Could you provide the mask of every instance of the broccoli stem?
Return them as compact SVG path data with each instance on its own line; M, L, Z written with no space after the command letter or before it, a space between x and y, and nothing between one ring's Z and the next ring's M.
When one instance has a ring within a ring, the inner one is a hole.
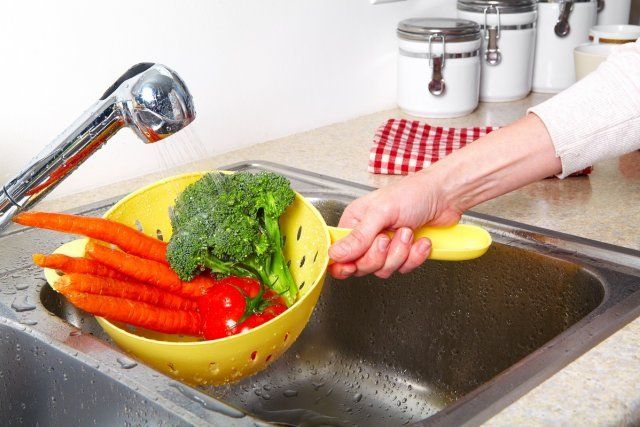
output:
M269 283L272 283L272 289L283 297L287 305L290 306L295 302L298 290L295 282L285 261L285 260L281 250L273 255L271 266L269 279Z
M266 233L273 245L274 249L269 266L266 270L270 272L268 282L266 282L274 291L283 297L287 305L290 306L295 302L298 289L284 258L282 240L278 219L268 216L264 216L264 227Z
M252 257L244 261L241 265L222 261L211 256L209 255L203 257L203 263L205 267L209 268L212 272L226 276L247 277L255 278L270 287L274 280L266 271L268 270L268 265L260 265L256 258ZM273 290L280 293L275 289Z
M210 269L212 272L222 274L227 276L248 277L261 278L252 272L235 264L227 263L207 255L203 257L203 263L205 267Z

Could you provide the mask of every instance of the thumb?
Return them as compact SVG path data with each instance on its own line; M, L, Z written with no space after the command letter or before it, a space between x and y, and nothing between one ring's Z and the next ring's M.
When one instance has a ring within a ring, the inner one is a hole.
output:
M379 212L370 212L359 222L347 236L333 244L329 250L330 257L335 261L343 263L353 261L359 259L368 251L377 235L388 225L385 216Z

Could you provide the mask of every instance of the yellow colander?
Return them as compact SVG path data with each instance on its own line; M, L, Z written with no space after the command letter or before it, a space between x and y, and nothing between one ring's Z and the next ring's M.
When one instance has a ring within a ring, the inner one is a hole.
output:
M219 384L235 381L254 374L268 366L293 344L307 323L320 294L329 262L328 251L332 238L344 236L345 230L328 227L315 207L298 194L279 222L285 239L284 254L290 265L291 273L300 290L297 302L276 318L248 332L212 341L203 341L193 337L163 334L107 320L98 316L97 321L118 346L147 364L179 380L194 384ZM206 171L181 175L165 179L134 192L115 204L103 217L140 229L148 235L168 240L171 235L169 211L178 195L190 184L198 180ZM431 237L434 250L432 258L457 260L474 258L484 254L492 240L484 229L467 225L459 225L443 229L426 228L416 231L416 235ZM73 241L60 247L56 252L72 256L84 256L85 239ZM54 271L46 268L45 277L53 288L59 275Z

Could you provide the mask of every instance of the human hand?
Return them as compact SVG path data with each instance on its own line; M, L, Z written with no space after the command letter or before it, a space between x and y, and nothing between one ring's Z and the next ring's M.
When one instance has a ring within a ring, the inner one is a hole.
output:
M388 278L395 272L408 273L423 263L429 255L432 243L425 237L413 242L413 230L423 225L445 226L457 223L461 215L461 211L448 204L441 193L441 186L427 173L419 173L404 178L396 183L368 194L352 202L343 213L339 226L354 229L349 235L331 246L329 253L334 262L328 269L335 278L343 279L353 276L363 276L371 273L381 278ZM392 239L384 233L385 229L396 231Z
M424 225L447 226L456 224L465 210L485 201L562 171L562 165L545 124L534 114L529 114L513 124L493 132L466 146L416 174L406 177L392 185L373 192L351 203L344 212L339 226L354 229L348 236L332 245L328 253L335 263L330 266L330 274L340 279L372 273L381 278L387 278L396 271L406 273L418 267L429 255L431 248L430 242L426 238L413 242L413 229ZM386 230L394 230L395 234L392 239L382 232Z

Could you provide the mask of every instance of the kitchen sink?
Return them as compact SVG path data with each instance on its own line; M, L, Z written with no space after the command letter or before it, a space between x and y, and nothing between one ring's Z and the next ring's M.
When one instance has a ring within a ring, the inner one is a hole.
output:
M56 347L25 326L2 319L0 326L0 380L2 384L0 391L0 425L6 426L15 425L138 425L147 424L176 426L189 425L185 420L166 410L156 402L112 379L105 373L78 359L75 354Z
M47 415L64 421L66 402L83 403L87 417L111 423L175 423L204 424L224 420L221 425L250 425L268 423L288 425L448 425L477 424L486 420L640 314L640 252L569 236L470 212L462 221L486 227L496 241L486 255L476 260L456 263L430 261L413 273L384 280L370 277L338 281L328 279L310 322L292 348L261 373L240 382L224 386L191 388L126 357L111 343L92 317L74 308L42 281L42 271L29 265L31 251L50 252L69 237L47 231L13 228L0 239L0 316L22 324L30 333L0 324L3 349L47 347L47 361L27 352L21 369L14 369L14 354L3 350L1 371L20 392L3 390L0 406L12 401L11 417L20 417L21 402L33 401L28 417ZM310 199L330 225L336 225L347 203L370 188L268 163L246 163L229 166L230 170L271 170L289 176L294 187ZM77 211L98 216L115 202L110 200ZM36 335L47 337L48 343L40 344ZM75 388L66 389L65 377ZM59 359L64 367L56 368Z

